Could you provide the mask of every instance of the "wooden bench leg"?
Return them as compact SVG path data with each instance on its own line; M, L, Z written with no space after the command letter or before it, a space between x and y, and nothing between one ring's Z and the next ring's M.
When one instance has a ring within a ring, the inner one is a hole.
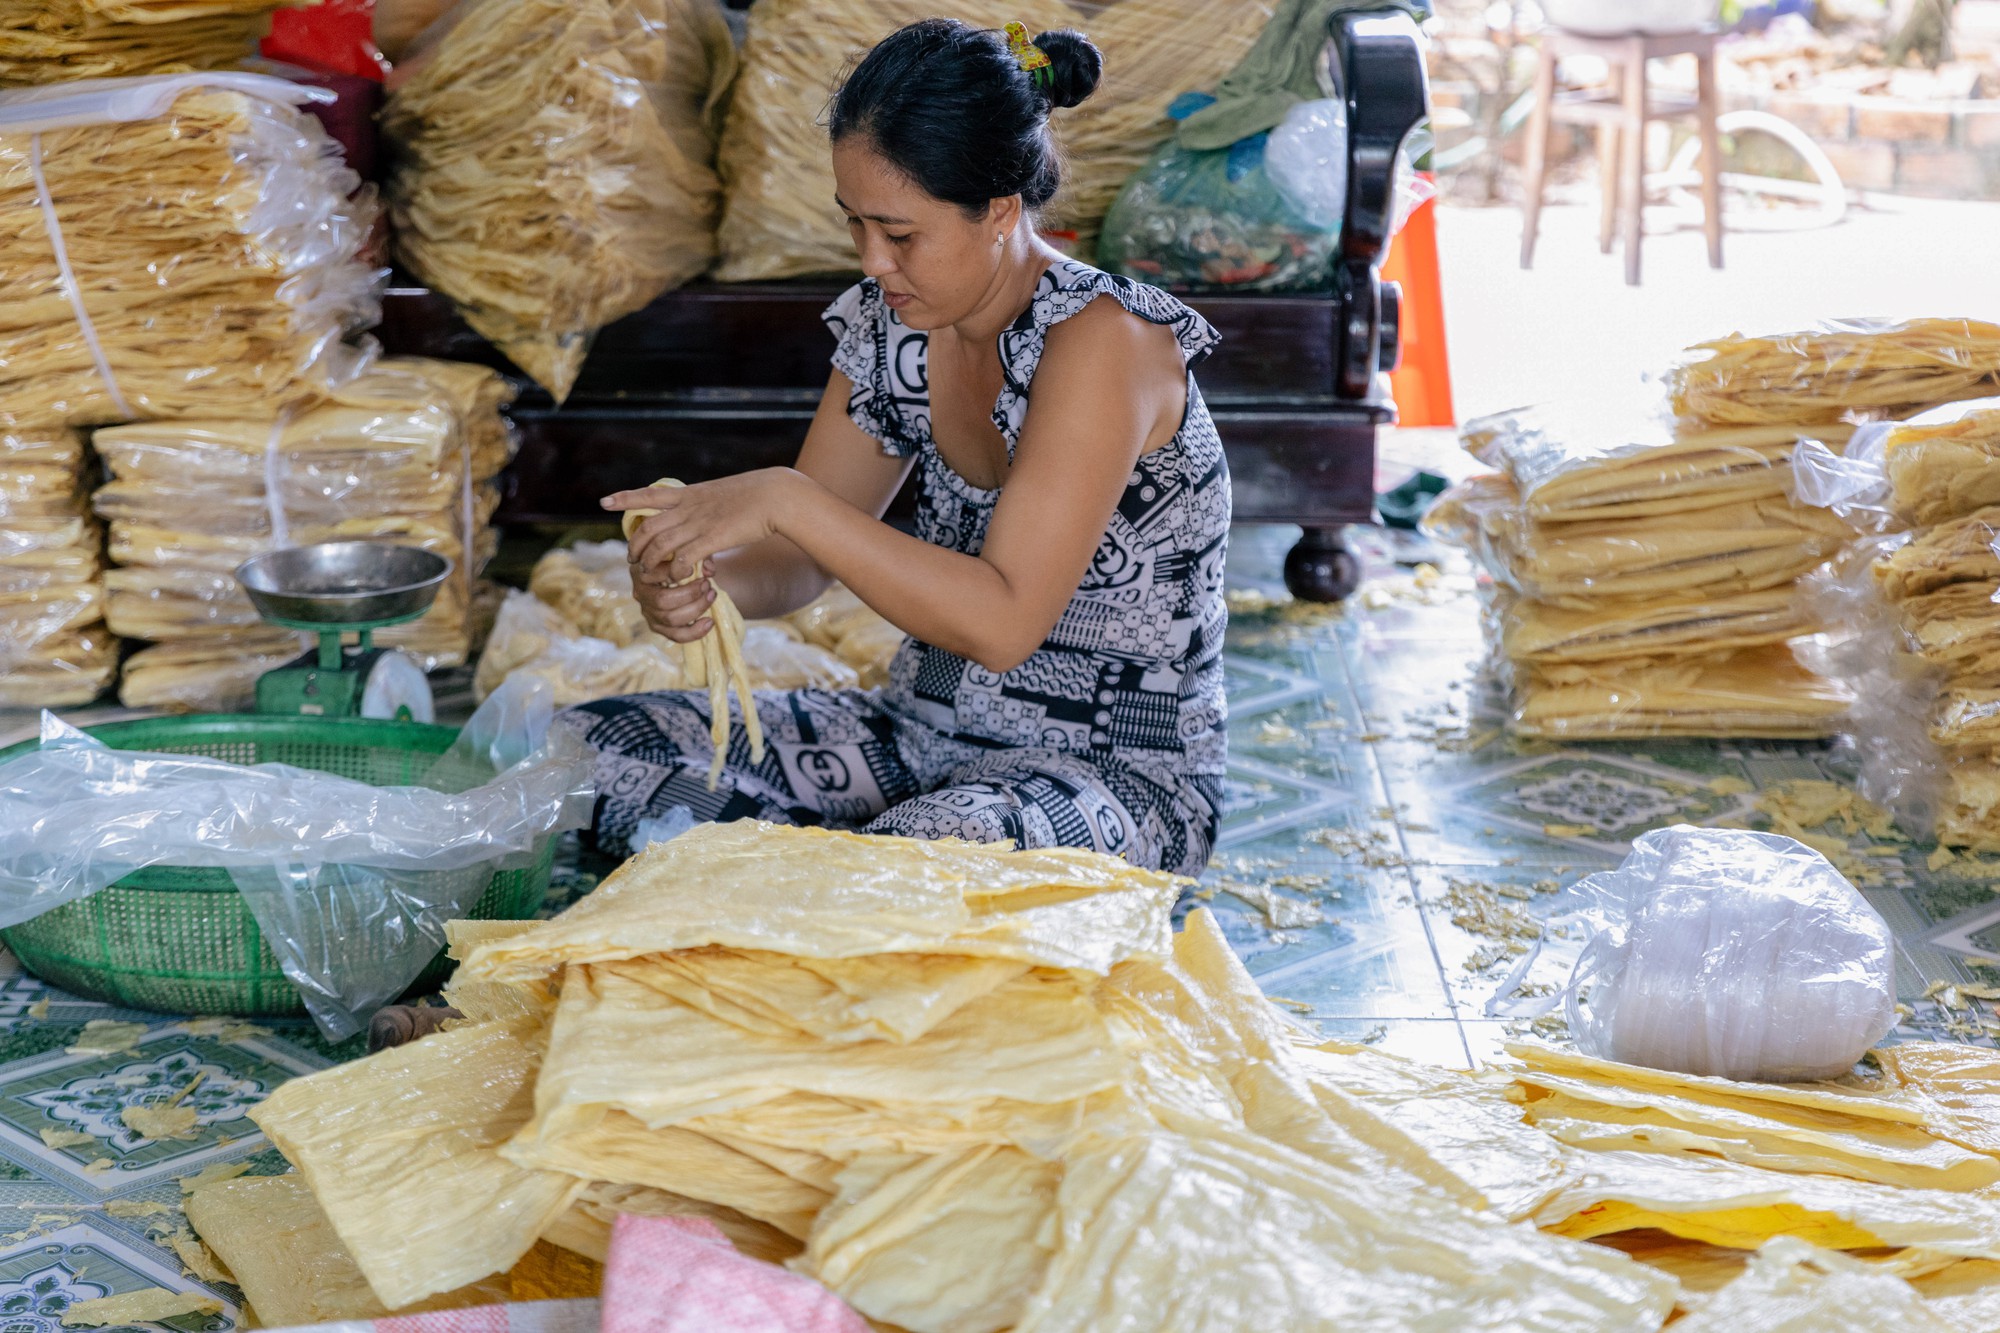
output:
M1641 278L1641 249L1643 241L1648 85L1644 38L1632 39L1632 50L1624 75L1623 144L1621 158L1623 189L1625 272L1628 285L1639 285Z
M1719 101L1713 56L1702 56L1697 58L1698 80L1698 111L1704 226L1711 268L1723 268L1723 225L1720 182L1722 168L1718 129Z
M1360 565L1346 547L1343 528L1308 527L1303 529L1301 539L1287 554L1283 569L1286 588L1300 600L1326 603L1342 601L1352 594L1360 584Z
M1621 188L1620 156L1622 141L1619 124L1607 123L1599 126L1597 132L1598 161L1600 178L1600 253L1611 254L1617 231L1618 205ZM1615 97L1622 96L1622 74L1616 66L1610 70L1610 92Z
M1529 120L1524 189L1523 226L1520 259L1521 268L1531 268L1536 245L1546 180L1548 148L1552 127L1557 55L1545 45L1539 56L1535 85L1535 104ZM1496 143L1489 151L1501 151Z

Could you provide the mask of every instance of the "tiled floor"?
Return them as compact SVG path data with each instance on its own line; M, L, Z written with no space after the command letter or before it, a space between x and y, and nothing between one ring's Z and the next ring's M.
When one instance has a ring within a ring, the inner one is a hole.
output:
M1231 580L1238 605L1229 636L1232 760L1222 847L1201 892L1252 971L1271 996L1328 1035L1457 1066L1492 1055L1524 1019L1488 1016L1486 1004L1526 943L1521 925L1548 917L1558 889L1617 862L1638 832L1678 821L1755 820L1758 791L1794 778L1839 777L1838 753L1820 746L1689 743L1568 748L1510 743L1501 733L1499 699L1480 678L1477 604L1462 573L1418 580L1403 564L1385 534L1369 534L1369 586L1345 609L1281 604L1277 573L1290 532L1244 528L1234 539ZM261 1174L284 1166L243 1113L280 1081L356 1053L355 1043L332 1049L302 1023L264 1023L250 1032L84 1003L48 990L0 954L0 1331L56 1333L67 1302L151 1285L195 1286L163 1239L179 1224L177 1179L216 1162L242 1161ZM1970 1036L1971 1011L1947 1012L1923 995L1934 981L2000 980L2000 900L1992 895L1992 871L1927 870L1926 849L1873 859L1868 894L1898 933L1907 1034ZM136 1139L119 1112L186 1088L198 1073L196 1137L167 1144ZM134 1019L150 1026L134 1049L109 1056L68 1052L90 1018ZM224 1315L173 1321L184 1333L234 1328L237 1292L223 1285ZM595 883L575 868L561 873L550 911ZM1531 981L1561 980L1560 940L1531 974ZM84 1147L50 1148L43 1129L92 1134ZM19 716L0 719L0 733L33 726Z

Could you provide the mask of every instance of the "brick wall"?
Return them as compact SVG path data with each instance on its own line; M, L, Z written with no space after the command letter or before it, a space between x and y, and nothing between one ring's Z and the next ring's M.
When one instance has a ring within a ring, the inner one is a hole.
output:
M1785 91L1754 98L1730 97L1730 109L1757 108L1779 115L1804 131L1821 146L1849 188L1926 197L1960 199L2000 199L2000 101L1914 102L1884 97Z

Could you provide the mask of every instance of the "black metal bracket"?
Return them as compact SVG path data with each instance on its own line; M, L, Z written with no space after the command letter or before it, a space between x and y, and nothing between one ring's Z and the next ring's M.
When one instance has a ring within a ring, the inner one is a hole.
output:
M1396 211L1396 166L1402 143L1429 115L1428 88L1421 34L1409 13L1400 11L1343 14L1336 19L1333 32L1349 119L1348 198L1335 279L1340 314L1336 391L1341 397L1392 410L1380 373L1396 364L1400 318L1400 290L1380 280L1380 265L1389 244Z

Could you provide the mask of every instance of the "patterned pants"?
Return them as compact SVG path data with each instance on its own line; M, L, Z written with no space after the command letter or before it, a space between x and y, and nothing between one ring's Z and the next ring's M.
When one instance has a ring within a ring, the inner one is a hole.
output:
M594 835L600 851L623 855L639 821L683 805L701 822L752 818L781 823L836 826L921 838L952 837L983 842L1011 839L1020 847L1075 846L1123 856L1136 865L1196 875L1206 866L1221 804L1221 780L1212 776L1161 777L1114 760L1050 750L976 748L889 713L870 692L803 690L755 695L767 746L762 762L752 761L734 700L727 760L716 790L707 790L711 712L706 692L671 691L601 700L570 709L557 719L598 752Z

